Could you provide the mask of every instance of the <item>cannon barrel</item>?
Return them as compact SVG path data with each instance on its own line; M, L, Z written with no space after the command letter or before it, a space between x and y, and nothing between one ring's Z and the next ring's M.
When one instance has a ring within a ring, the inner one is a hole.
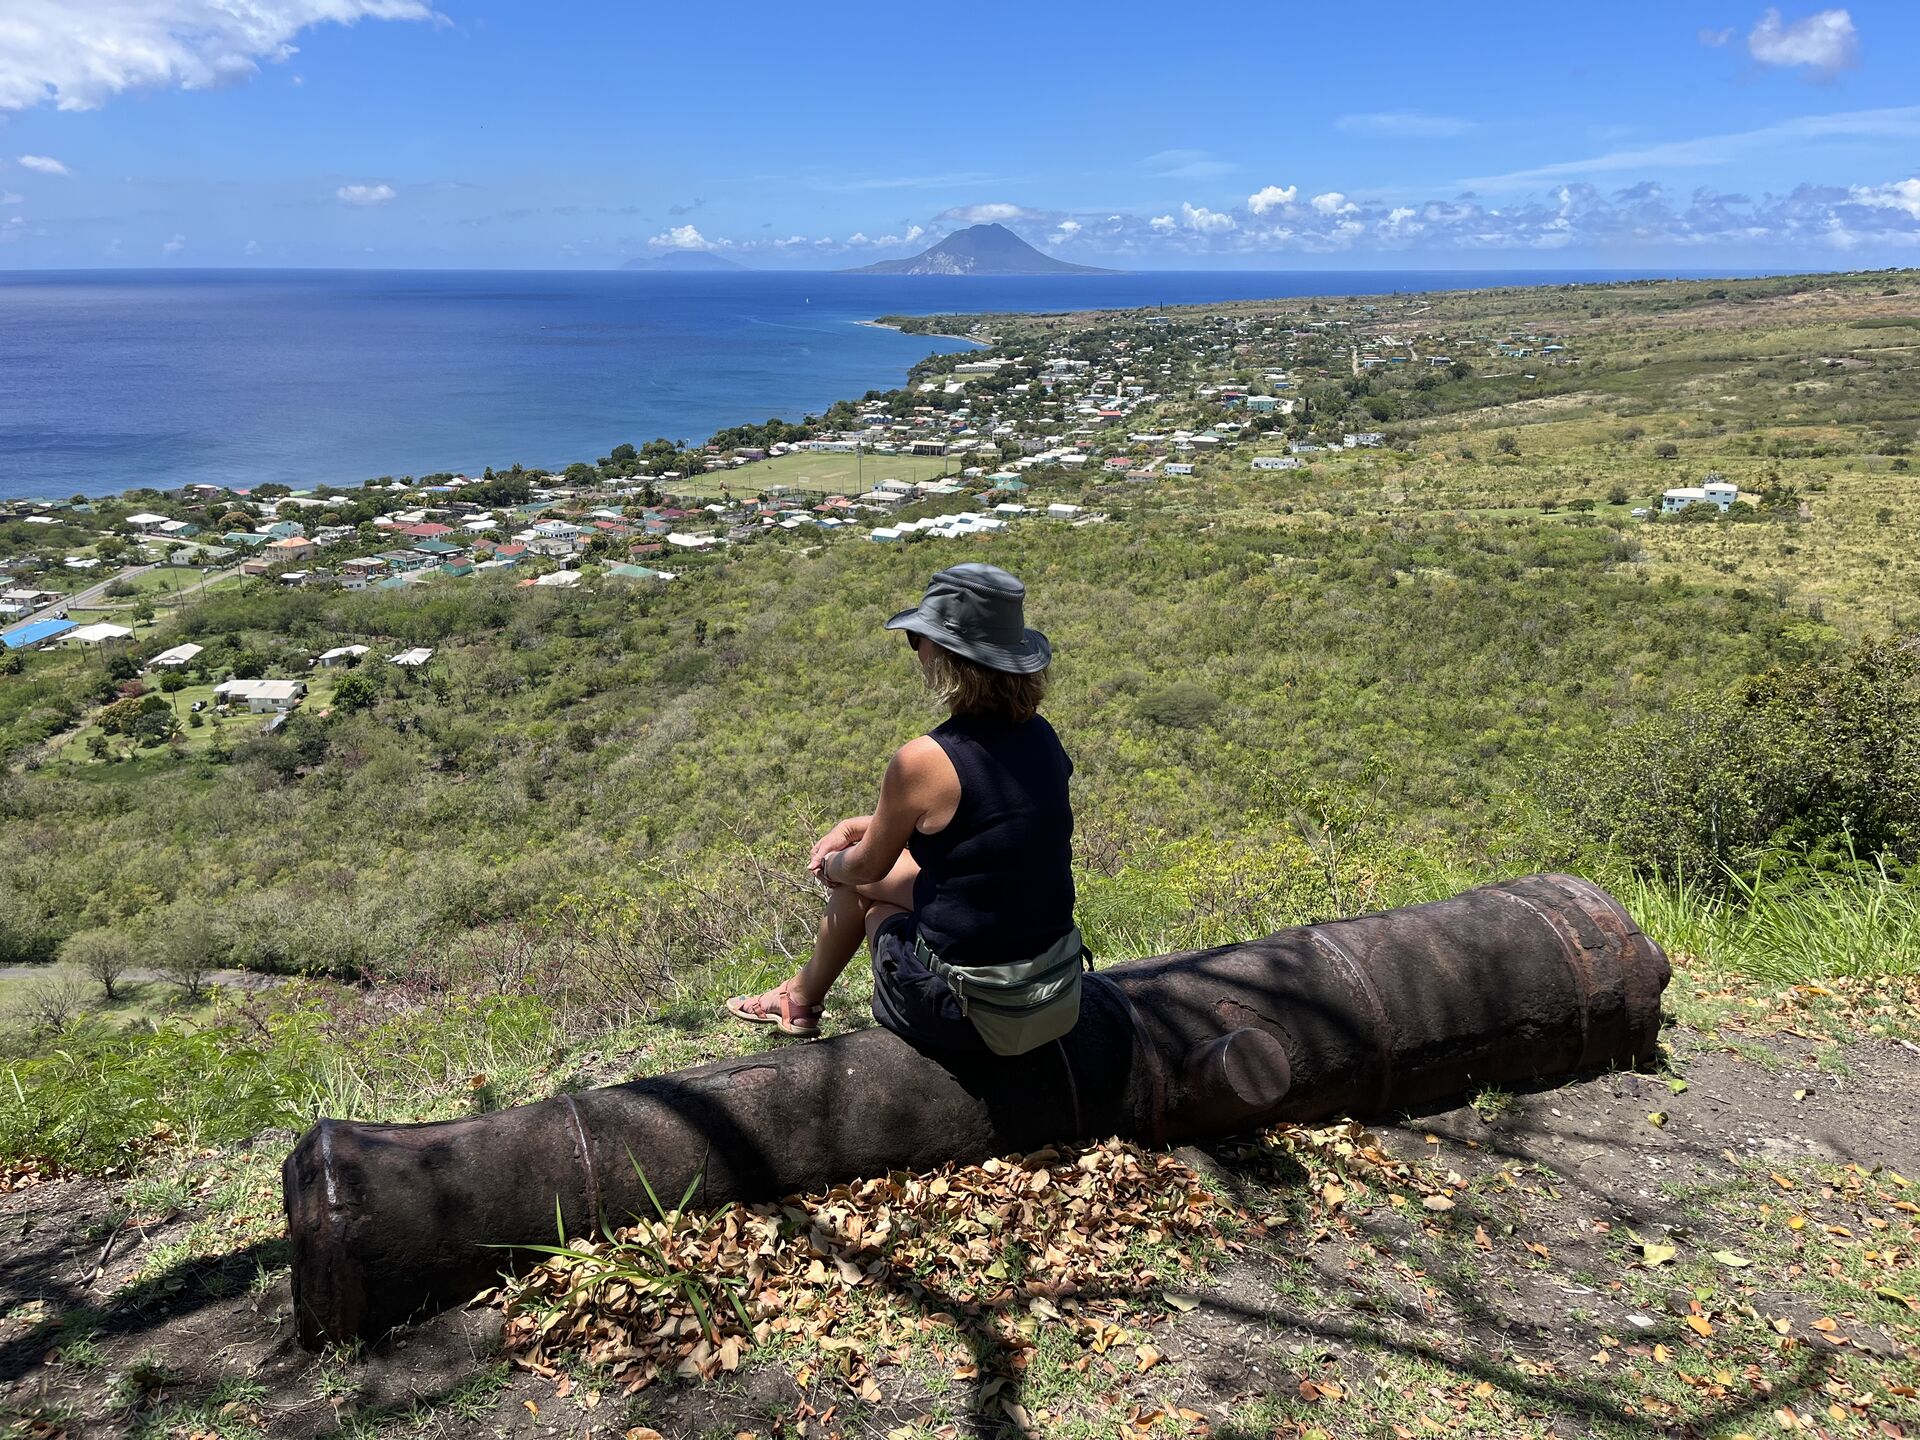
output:
M1644 1062L1655 1054L1668 961L1608 894L1575 876L1541 875L1479 888L1447 900L1284 931L1263 940L1136 961L1086 977L1080 1022L1064 1039L1019 1057L932 1058L880 1027L450 1122L391 1125L320 1119L282 1166L298 1333L308 1346L377 1333L430 1306L465 1299L510 1266L509 1246L554 1241L557 1215L570 1236L651 1212L646 1183L669 1205L691 1186L698 1206L765 1200L903 1168L916 1169L1116 1134L1155 1145L1224 1135L1261 1123L1407 1111L1471 1090Z

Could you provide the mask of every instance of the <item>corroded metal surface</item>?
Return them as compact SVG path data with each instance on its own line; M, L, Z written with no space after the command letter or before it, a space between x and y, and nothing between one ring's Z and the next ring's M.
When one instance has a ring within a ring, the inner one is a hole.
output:
M283 1165L298 1332L307 1345L369 1334L486 1286L511 1260L503 1246L552 1241L558 1211L570 1235L649 1210L640 1170L660 1196L677 1197L694 1182L697 1205L766 1199L902 1168L915 1169L1114 1133L1156 1144L1221 1135L1266 1122L1410 1111L1484 1085L1510 1085L1649 1060L1655 1053L1667 959L1605 891L1572 876L1540 875L1474 890L1445 901L1282 932L1264 940L1118 965L1084 986L1081 1021L1066 1038L1022 1057L940 1062L878 1027L460 1121L408 1126L320 1120Z

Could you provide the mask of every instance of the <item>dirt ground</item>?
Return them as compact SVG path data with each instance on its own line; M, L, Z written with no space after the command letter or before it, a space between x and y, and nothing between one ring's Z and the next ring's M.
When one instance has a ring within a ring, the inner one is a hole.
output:
M488 1307L448 1312L351 1354L310 1355L293 1342L283 1242L272 1232L270 1178L291 1136L257 1136L248 1154L203 1159L255 1189L253 1215L211 1207L191 1183L167 1192L87 1179L30 1185L0 1197L0 1422L21 1436L178 1435L691 1435L1201 1434L1250 1436L1920 1434L1914 1254L1920 1242L1920 1052L1890 1040L1819 1051L1788 1036L1736 1044L1670 1028L1668 1069L1604 1075L1374 1127L1380 1149L1431 1181L1401 1195L1389 1170L1336 1170L1243 1144L1181 1154L1244 1213L1238 1250L1205 1277L1143 1297L1136 1344L1096 1354L1049 1349L982 1406L983 1379L934 1350L874 1366L880 1398L859 1399L829 1374L751 1351L735 1374L623 1396L586 1372L544 1377L511 1367L499 1354L500 1314Z

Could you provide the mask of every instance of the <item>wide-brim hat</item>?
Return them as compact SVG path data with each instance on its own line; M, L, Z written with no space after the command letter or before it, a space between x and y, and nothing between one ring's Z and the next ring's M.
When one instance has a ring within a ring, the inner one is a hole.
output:
M950 651L987 668L1014 673L1033 673L1047 668L1051 660L1051 645L1043 633L1027 628L1024 621L1024 584L1007 571L991 564L968 562L935 573L918 605L896 613L884 623L887 629L908 631L924 636Z

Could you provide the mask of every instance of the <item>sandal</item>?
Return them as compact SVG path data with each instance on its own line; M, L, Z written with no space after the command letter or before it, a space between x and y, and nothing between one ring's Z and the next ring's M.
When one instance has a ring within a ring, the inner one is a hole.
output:
M814 1038L820 1034L820 1022L824 1012L824 1004L797 1005L791 1000L787 981L775 989L758 995L730 997L725 1003L725 1009L733 1017L753 1023L775 1024L782 1033L804 1038Z

